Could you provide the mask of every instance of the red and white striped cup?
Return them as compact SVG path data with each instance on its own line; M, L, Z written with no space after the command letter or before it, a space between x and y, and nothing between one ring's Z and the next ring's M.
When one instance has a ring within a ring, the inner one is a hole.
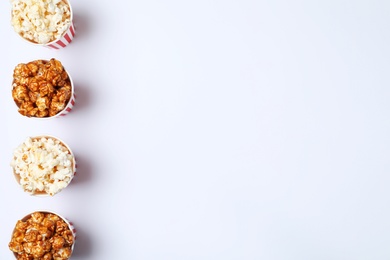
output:
M67 72L69 80L70 80L71 88L71 96L64 109L59 112L55 115L54 116L42 117L28 117L31 118L41 120L45 120L55 118L62 117L66 115L70 112L71 112L75 104L76 100L76 95L74 89L74 84L71 76L64 66L64 70ZM15 101L15 105L18 107L16 103ZM12 82L12 86L13 84L15 82Z
M46 47L50 49L54 49L56 50L64 48L69 44L71 43L75 35L75 28L73 22L73 11L69 0L62 0L69 6L70 14L70 23L68 28L59 38L47 43L40 43L34 42L25 38L20 34L19 35L22 39L33 45Z
M66 218L52 211L44 210L38 210L24 216L21 220L21 221L25 222L33 216L31 215L37 212L42 213L46 216L48 215L46 214L52 214L57 216L62 220L65 222L72 234L73 238L73 242L70 248L71 253L67 259L70 259L72 254L73 253L77 235L77 232L72 222L71 222ZM19 232L20 233L15 226L12 233L11 240L15 239L14 238L15 232ZM14 255L17 260L18 258L18 253L14 252L13 251L13 255Z
M71 168L73 174L72 175L67 182L65 187L64 187L56 193L52 195L51 195L45 191L41 191L35 190L36 191L27 190L23 190L33 196L40 197L48 197L53 196L58 193L60 192L68 186L71 182L76 174L77 168L77 162L74 154L70 147L62 140L60 138L50 135L40 135L36 136L30 137L33 141L40 140L43 138L47 139L51 139L55 141L58 141L67 151L72 157ZM21 184L21 176L15 172L15 168L13 166L13 173L16 180L19 185L23 188ZM15 160L15 156L14 155L13 160Z

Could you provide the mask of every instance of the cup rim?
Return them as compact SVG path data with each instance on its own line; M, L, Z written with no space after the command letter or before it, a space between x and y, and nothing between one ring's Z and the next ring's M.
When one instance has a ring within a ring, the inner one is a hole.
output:
M15 32L21 38L25 41L35 46L41 46L45 47L54 43L61 39L69 29L72 26L73 22L73 11L72 7L70 3L70 0L62 0L64 1L69 5L70 15L70 22L69 27L65 30L63 34L62 34L58 37L52 41L45 43L37 43L27 39L24 37L19 33ZM11 11L11 19L12 17L12 9Z
M30 116L32 117L22 115L18 111L18 114L24 117L36 120L48 120L60 117L62 115L63 115L66 110L66 109L72 100L74 100L75 95L74 92L74 85L73 80L69 72L66 68L62 63L60 60L64 70L67 74L70 81L71 87L71 96L67 103L66 104L63 110L62 110L55 115L54 116L40 117ZM35 60L28 61L30 62L37 61L42 60L40 61L45 61L49 62L51 60L43 59L37 59ZM14 80L12 77L11 87L11 91L12 91L14 87L13 86ZM19 109L18 105L16 103L14 99L14 103L17 109Z
M59 141L68 151L72 156L72 173L73 173L70 179L64 188L61 189L56 193L52 195L49 194L44 191L40 192L28 191L25 190L20 183L20 175L16 174L15 171L14 167L12 167L14 176L16 180L16 181L22 189L22 190L32 196L37 197L50 197L54 196L59 193L69 185L73 179L75 175L76 171L76 160L73 152L69 146L61 139L55 136L46 134L42 134L40 135L30 136L26 138L31 138L32 140L45 137L46 138L51 138ZM13 155L13 159L15 158Z
M24 217L17 220L25 221L30 218L33 213L38 213L36 212L43 213L52 214L56 215L64 221L67 225L69 229L72 233L73 239L73 243L71 247L71 254L69 258L67 259L70 259L72 254L73 254L75 242L76 242L76 232L75 232L73 224L66 218L60 214L51 210L36 210L32 212L31 212L28 214L24 215ZM16 228L16 223L11 233L11 240ZM11 251L15 257L16 259L17 257L17 253Z

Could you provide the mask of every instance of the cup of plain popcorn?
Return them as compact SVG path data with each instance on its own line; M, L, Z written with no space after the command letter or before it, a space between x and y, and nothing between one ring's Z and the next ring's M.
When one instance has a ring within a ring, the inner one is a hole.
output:
M44 135L44 136L29 137L14 150L11 166L16 180L23 190L31 195L38 196L53 196L67 187L73 178L76 172L76 161L73 153L69 147L63 141L56 137Z
M8 247L13 253L16 259L21 260L33 259L54 260L65 260L70 258L73 252L76 239L76 230L70 221L58 214L51 211L36 211L29 214L16 222Z
M53 49L60 49L65 47L72 42L75 32L73 21L73 14L71 6L68 0L10 0L12 5L11 18L11 23L15 31L25 40L35 45L39 45Z
M18 108L18 112L25 117L44 119L61 117L69 113L72 109L75 103L74 85L72 79L59 60L53 58L49 60L36 60L26 63L21 63L16 66L13 73L12 88L12 96Z

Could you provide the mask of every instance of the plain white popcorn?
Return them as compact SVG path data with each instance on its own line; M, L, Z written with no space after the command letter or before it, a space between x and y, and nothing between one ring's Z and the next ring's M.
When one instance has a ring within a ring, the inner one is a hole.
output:
M70 7L66 1L67 0L10 0L12 5L12 15L11 22L16 32L26 39L39 44L45 44L60 38L71 25L71 12Z
M74 159L67 148L58 140L50 137L29 138L17 148L16 148L13 155L14 155L11 165L14 169L14 173L20 177L20 184L26 192L33 194L39 192L44 192L52 196L60 191L68 185L74 175L74 167L73 163Z

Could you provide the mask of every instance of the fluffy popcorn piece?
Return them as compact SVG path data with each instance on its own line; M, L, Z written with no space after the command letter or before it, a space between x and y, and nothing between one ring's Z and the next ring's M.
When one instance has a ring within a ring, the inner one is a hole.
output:
M24 38L32 42L40 44L46 44L60 38L71 25L71 8L66 0L10 0L12 7L12 14L11 23L14 28L14 30Z
M25 259L43 259L48 260L59 259L66 260L70 258L73 249L75 238L75 234L71 229L70 225L63 219L57 216L55 223L52 220L55 214L47 212L35 212L18 221L11 238L11 240L8 245L10 250L14 253L15 257L20 260ZM47 233L46 223L51 223L53 232ZM22 231L17 227L22 225L27 227ZM58 229L62 230L61 232L55 231ZM70 240L69 237L73 237Z
M52 196L59 192L69 184L74 175L74 157L67 147L57 139L50 137L44 137L32 138L28 137L20 146L15 149L13 158L11 165L20 184L25 191L31 194L48 194ZM34 215L33 219L39 217Z

